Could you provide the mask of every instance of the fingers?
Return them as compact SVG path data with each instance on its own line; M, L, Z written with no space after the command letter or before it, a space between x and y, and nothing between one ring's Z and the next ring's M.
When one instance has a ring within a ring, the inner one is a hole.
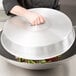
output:
M39 25L45 22L45 21L44 17L37 13L29 12L28 12L26 16L25 14L26 19L33 25Z
M32 23L32 25L37 25L41 24L45 22L45 19L41 16L37 17Z
M28 13L23 16L30 22L28 23L31 23L33 25L39 25L45 22L45 21L44 17L37 13L31 12L26 12Z
M45 21L45 20L41 15L39 18L40 24L44 23Z

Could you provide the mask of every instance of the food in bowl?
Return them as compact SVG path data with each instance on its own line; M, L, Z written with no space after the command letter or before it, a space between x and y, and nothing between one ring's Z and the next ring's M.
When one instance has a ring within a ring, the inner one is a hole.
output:
M57 56L52 58L41 60L31 60L18 57L16 57L16 60L20 62L24 62L30 64L43 64L53 62L60 60L60 56Z

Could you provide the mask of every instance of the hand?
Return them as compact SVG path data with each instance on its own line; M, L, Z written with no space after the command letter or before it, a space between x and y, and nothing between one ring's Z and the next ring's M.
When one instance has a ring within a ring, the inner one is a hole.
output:
M33 25L38 25L44 23L45 21L44 17L37 13L32 12L28 11L25 15L25 18Z
M28 10L18 5L14 6L10 11L10 13L20 16L22 16L26 18L32 25L38 25L45 22L44 16L43 18L40 14L28 11Z

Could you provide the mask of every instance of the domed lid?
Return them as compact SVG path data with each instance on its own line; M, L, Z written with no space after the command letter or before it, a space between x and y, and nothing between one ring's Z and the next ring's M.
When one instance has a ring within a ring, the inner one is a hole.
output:
M38 60L50 58L60 55L68 50L72 45L74 41L75 37L74 31L72 27L72 24L69 18L64 14L63 13L56 10L45 8L34 8L36 9L32 9L28 10L31 11L36 12L40 14L44 17L45 17L46 21L44 24L40 24L40 25L33 26L23 17L21 17L17 16L12 18L6 22L3 30L1 38L1 42L4 48L9 52L14 55L18 57L20 57L28 59Z

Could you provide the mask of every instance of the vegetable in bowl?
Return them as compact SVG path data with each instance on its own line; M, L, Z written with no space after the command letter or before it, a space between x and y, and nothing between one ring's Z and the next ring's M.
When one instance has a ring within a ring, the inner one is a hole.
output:
M53 62L60 60L60 56L57 56L52 58L41 60L31 60L18 57L16 57L16 59L18 62L22 62L30 64L43 64Z

